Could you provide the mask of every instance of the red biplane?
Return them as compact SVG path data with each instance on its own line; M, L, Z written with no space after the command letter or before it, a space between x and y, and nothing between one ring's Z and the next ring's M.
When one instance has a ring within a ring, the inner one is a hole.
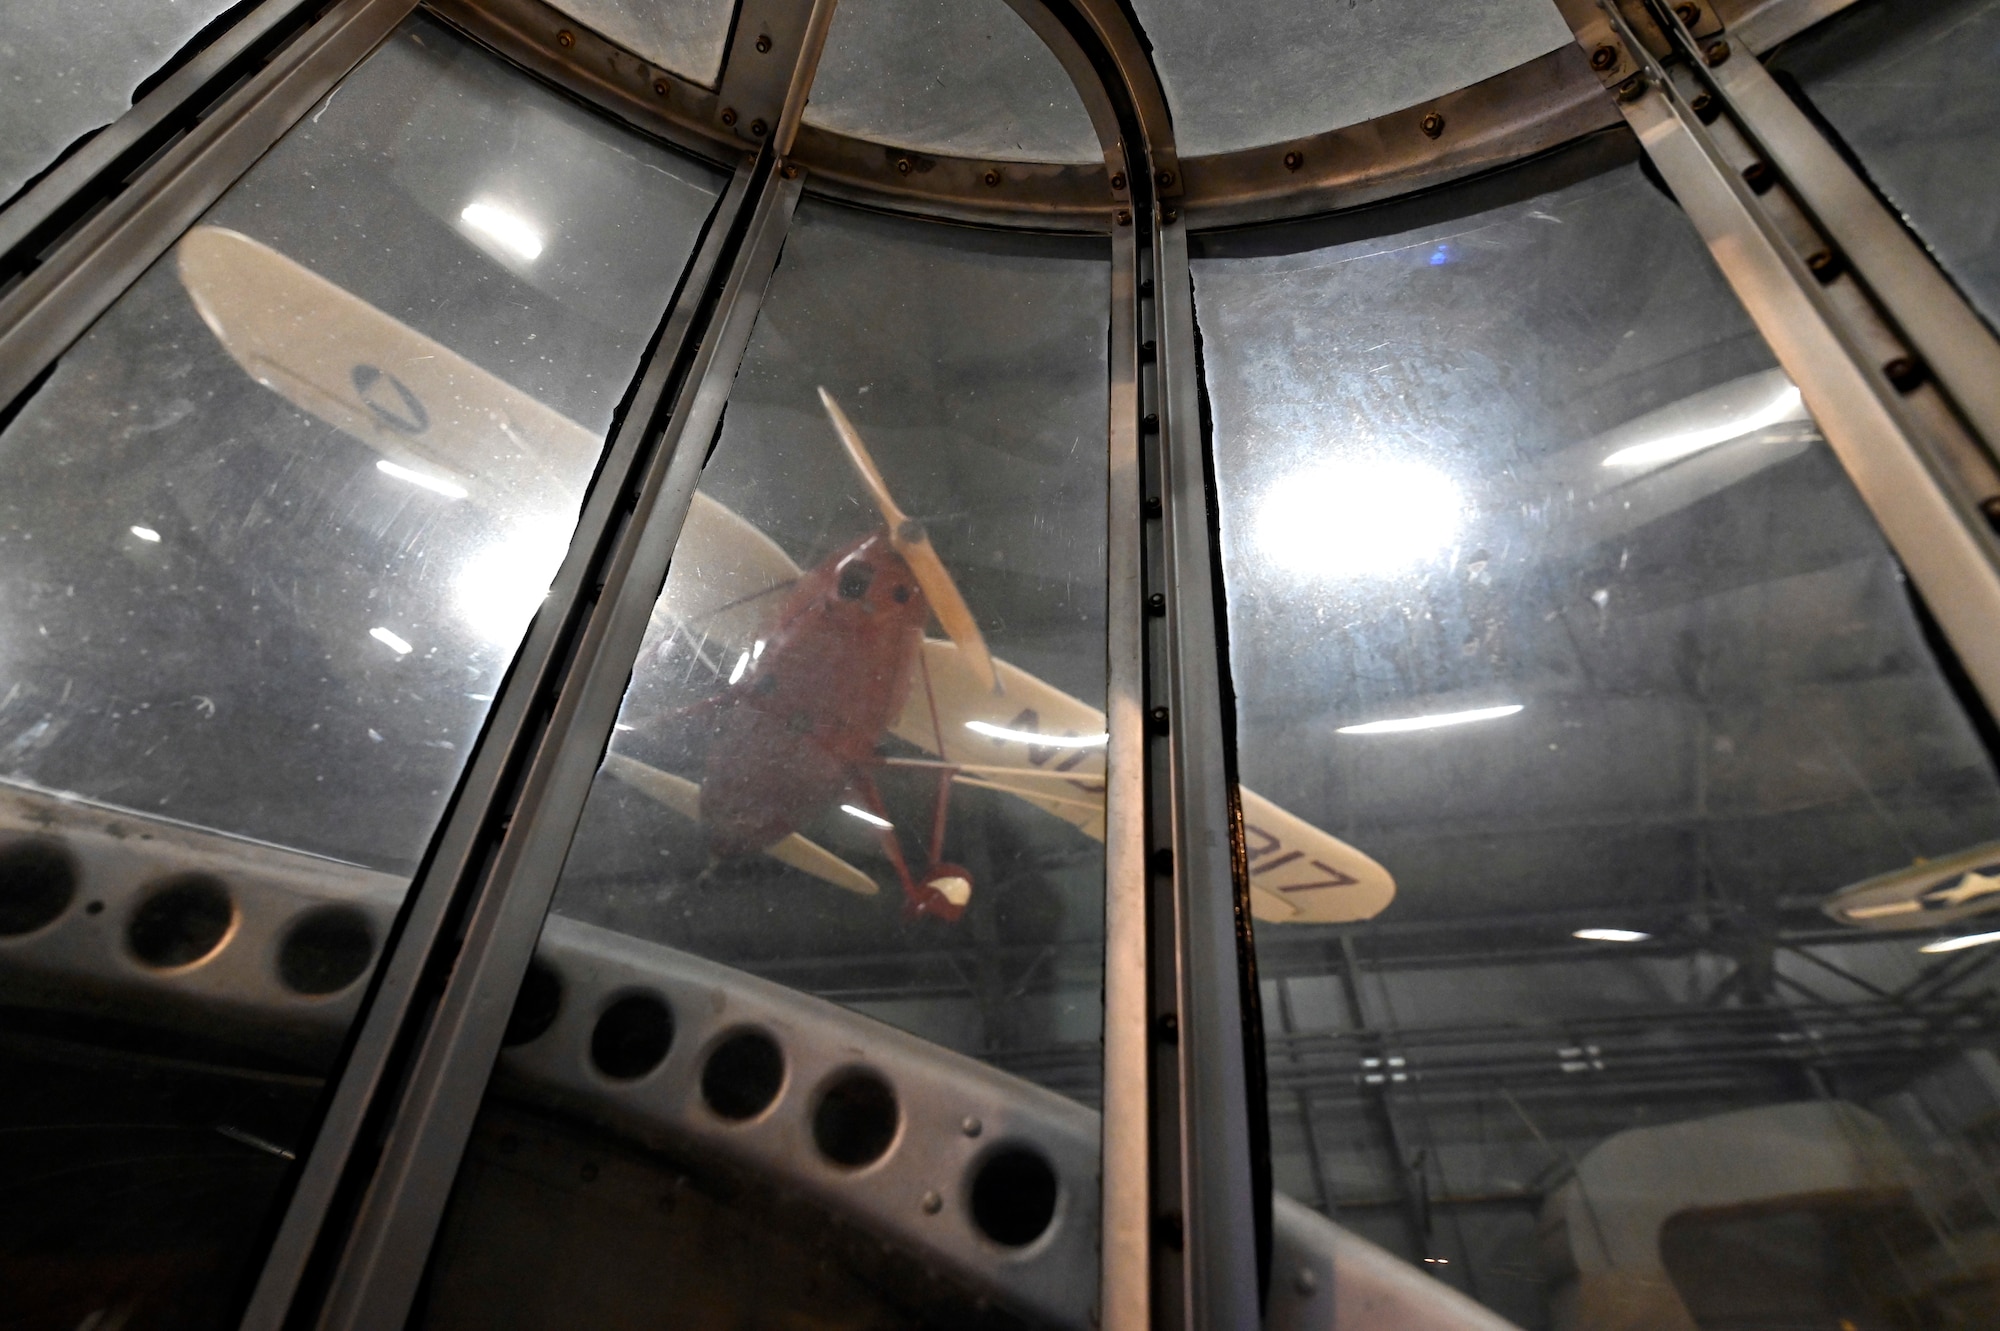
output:
M998 790L1030 803L1099 840L1103 839L1106 720L1102 712L990 654L975 619L920 524L901 511L854 426L823 388L824 409L884 524L803 571L774 541L729 508L696 493L654 616L648 651L682 638L736 658L719 693L692 707L637 722L694 735L701 750L699 781L641 762L615 742L604 772L702 825L710 850L724 856L763 853L851 892L876 894L872 876L800 835L798 828L837 802L876 828L913 912L957 919L974 888L964 868L940 861L953 784ZM180 279L216 338L254 379L381 453L383 467L480 506L505 523L578 503L566 478L588 474L603 445L600 437L257 241L220 227L196 227L177 248ZM1367 856L1246 789L1242 793L1255 915L1270 922L1336 922L1372 918L1394 897L1391 875ZM938 785L922 872L913 872L874 782L885 764L934 769ZM888 735L917 748L925 757L883 757ZM946 639L924 635L934 616Z

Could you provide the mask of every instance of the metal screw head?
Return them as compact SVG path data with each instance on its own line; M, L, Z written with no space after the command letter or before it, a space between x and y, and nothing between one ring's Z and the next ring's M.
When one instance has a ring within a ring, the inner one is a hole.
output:
M1130 225L1132 220L1132 215L1130 211L1126 209L1120 209L1116 211L1115 218L1116 225L1121 227Z
M1742 177L1755 193L1760 195L1769 191L1776 182L1775 173L1768 163L1761 161L1751 163L1742 170Z
M1702 123L1707 124L1713 123L1720 116L1720 107L1709 93L1700 93L1691 100L1690 107Z
M1883 372L1893 387L1903 393L1909 393L1922 384L1925 378L1925 369L1922 363L1915 358L1906 356L1893 359L1884 365Z
M1302 1266L1297 1271L1294 1278L1294 1289L1300 1296L1309 1296L1316 1291L1318 1281L1315 1273L1311 1268Z
M1163 508L1162 501L1157 497L1149 497L1144 500L1142 507L1145 517L1156 519L1163 515Z
M566 29L558 31L557 38L558 44L565 48L573 47L575 43L575 37L572 31Z
M1157 413L1147 413L1140 421L1142 432L1148 434L1157 432L1159 428L1159 419Z
M670 92L670 87L665 79L656 79L653 85L653 89L658 96L667 97Z
M1695 4L1685 3L1676 6L1675 13L1686 26L1693 29L1701 20L1701 11Z
M1169 733L1170 725L1170 716L1167 708L1162 706L1151 709L1150 716L1150 727L1155 734L1162 735Z
M1167 223L1172 223L1178 220L1178 210L1170 207L1163 210L1162 215L1162 220Z
M1426 115L1421 122L1422 132L1431 139L1436 139L1441 136L1445 126L1445 119L1440 113L1433 112Z
M1166 612L1165 596L1161 593L1152 593L1148 599L1148 612L1155 617L1164 617Z
M906 175L910 174L913 169L913 163L908 157L897 158L896 169L899 174Z
M1727 41L1717 41L1705 49L1704 58L1707 65L1711 67L1719 66L1727 60L1731 53L1731 49Z
M1622 102L1629 103L1637 100L1644 95L1650 86L1646 77L1642 74L1635 74L1619 85L1616 91L1617 98Z
M1288 171L1296 172L1302 167L1304 159L1303 154L1297 151L1286 152L1282 163Z
M1127 178L1123 172L1113 174L1110 180L1110 186L1115 191L1124 191L1127 187Z
M1001 182L1001 173L995 169L989 169L983 176L984 183L989 187L997 187Z
M772 38L767 34L762 34L756 39L755 48L758 53L768 53L772 47Z
M1809 270L1822 283L1830 282L1840 274L1841 266L1838 256L1829 249L1822 249L1810 254L1805 261Z
M1174 175L1172 171L1163 169L1156 173L1156 183L1163 188L1170 187L1174 182Z
M753 137L762 138L767 132L767 127L764 121L760 119L753 121L750 127L750 131Z
M784 179L796 179L800 173L800 168L795 162L787 161L781 165L780 172Z
M722 123L726 126L732 126L736 123L737 115L733 108L724 108L720 118Z
M943 1208L943 1198L935 1191L926 1191L923 1195L920 1203L922 1211L928 1215L937 1215Z
M967 1116L962 1120L961 1129L965 1136L969 1138L978 1138L984 1130L982 1122L977 1116Z
M1160 1037L1163 1042L1170 1045L1177 1045L1179 1032L1177 1014L1169 1012L1161 1015L1158 1021L1158 1025Z
M1601 73L1611 70L1618 63L1619 57L1617 49L1609 44L1597 47L1592 53L1590 60L1592 69Z
M1140 343L1138 350L1140 360L1144 363L1153 362L1157 356L1157 344L1155 340L1149 339Z

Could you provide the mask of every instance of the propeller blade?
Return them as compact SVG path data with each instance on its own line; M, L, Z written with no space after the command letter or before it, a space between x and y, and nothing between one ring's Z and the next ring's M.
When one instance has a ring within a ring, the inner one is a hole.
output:
M946 635L965 652L973 669L995 694L1002 691L998 673L973 614L931 543L921 523L908 517L896 503L857 430L823 385L817 392L855 468L873 498L887 528L893 548L908 563Z

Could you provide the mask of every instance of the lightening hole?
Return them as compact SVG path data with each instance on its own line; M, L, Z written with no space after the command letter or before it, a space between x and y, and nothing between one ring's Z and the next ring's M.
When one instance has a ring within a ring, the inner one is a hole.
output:
M374 954L373 930L367 916L357 909L345 906L328 906L307 913L294 924L280 947L278 963L281 981L294 992L304 995L325 995L343 990L365 973Z
M562 999L562 984L556 972L538 960L531 963L518 993L503 1039L504 1046L513 1047L529 1043L537 1039L551 1027L559 1013Z
M608 1077L630 1081L649 1073L665 1059L675 1030L672 1013L663 1000L647 992L620 998L599 1017L591 1040L591 1058L596 1067Z
M224 883L209 874L193 873L173 877L162 884L135 910L127 929L127 940L133 954L142 962L159 970L189 966L211 955L221 946L234 920L234 906Z
M16 839L0 845L0 937L13 937L33 932L56 920L68 907L75 894L79 876L75 861L61 844L37 837Z
M834 1164L857 1169L881 1158L893 1143L899 1123L899 1107L893 1088L871 1072L855 1072L845 1075L826 1090L815 1113L813 1122L814 1138L821 1153Z
M981 1163L973 1180L969 1201L975 1223L985 1235L1003 1246L1022 1247L1042 1236L1052 1222L1058 1195L1057 1178L1051 1166L1038 1152L1016 1145L995 1151Z
M770 1037L758 1031L743 1031L725 1040L711 1053L704 1068L701 1086L704 1099L713 1111L727 1120L751 1119L771 1105L782 1088L785 1066L782 1052Z

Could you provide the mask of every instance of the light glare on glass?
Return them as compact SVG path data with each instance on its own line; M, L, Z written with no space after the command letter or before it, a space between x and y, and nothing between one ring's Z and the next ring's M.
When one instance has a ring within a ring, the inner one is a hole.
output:
M369 630L369 636L389 647L399 655L405 655L413 650L411 643L387 628L378 626Z
M869 811L851 804L843 804L839 807L844 812L871 826L885 830L893 828L893 823Z
M486 201L475 201L461 211L461 221L490 238L508 252L525 261L534 261L544 249L544 239L528 221L507 208Z
M1054 736L1012 729L977 720L965 722L966 728L986 737L1044 748L1075 749L1105 746L1108 742L1108 733L1083 736Z
M1340 727L1336 733L1353 735L1395 733L1434 729L1505 717L1520 713L1525 707L1521 704L1508 704L1498 706L1462 711L1383 720Z
M1290 572L1328 578L1390 574L1444 550L1457 533L1463 504L1455 483L1443 473L1427 464L1390 458L1325 461L1296 471L1267 490L1257 511L1255 537L1262 554Z
M554 518L517 528L512 534L481 549L463 564L453 586L455 610L486 643L508 649L516 645L545 598L549 585L567 547L571 524Z
M1644 941L1652 936L1646 932L1633 930L1612 928L1584 928L1574 931L1572 936L1581 940L1625 943Z
M387 459L379 459L376 465L378 470L387 475L453 499L466 499L468 492L463 487L445 478L428 475L400 465Z
M1791 418L1801 410L1802 402L1798 387L1788 384L1766 405L1743 416L1700 429L1678 433L1618 450L1605 458L1602 465L1609 468L1634 469L1660 466L1767 428Z
M1919 951L1928 954L1945 953L1988 944L2000 940L2000 931L1994 931L1935 940L1920 947Z
M162 539L160 533L149 527L134 524L129 530L133 536L146 542L157 543Z

